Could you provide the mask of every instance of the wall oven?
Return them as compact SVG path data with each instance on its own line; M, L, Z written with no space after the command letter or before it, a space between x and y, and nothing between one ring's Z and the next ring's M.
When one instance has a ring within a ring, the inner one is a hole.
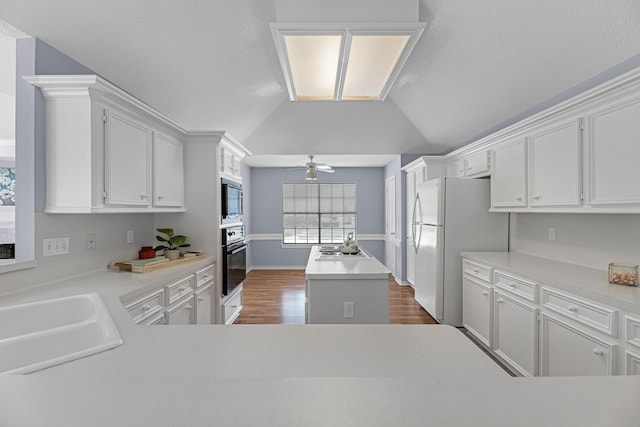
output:
M230 295L242 283L246 276L246 255L247 245L245 235L244 226L233 226L222 230L222 273L223 277L222 282L222 296Z
M242 184L221 178L221 223L223 224L242 223L243 211L243 197Z

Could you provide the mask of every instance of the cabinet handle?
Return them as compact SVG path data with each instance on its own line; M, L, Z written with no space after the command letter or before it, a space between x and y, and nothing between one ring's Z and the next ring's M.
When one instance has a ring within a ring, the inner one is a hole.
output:
M532 197L534 198L532 199L536 200L540 200L542 196L540 195L536 195Z
M499 303L503 303L505 301L501 298L499 298L495 300L497 301L495 302Z
M578 309L576 306L569 306L568 309L570 312L577 313Z
M488 291L482 291L482 295L485 296L489 295L488 294Z
M183 292L187 289L183 287L182 287L180 289L179 287L179 292Z
M473 269L474 274L475 273L479 273L479 269Z
M231 308L236 309L237 307L237 305L232 305Z
M147 195L145 194L141 194L140 196L141 200L145 200L147 199Z
M522 201L522 197L518 196L520 197L516 197L516 201Z
M158 198L158 200L162 200L165 198L162 196L158 196L157 200Z
M204 298L200 297L198 299L199 303L200 302L204 301Z
M509 286L513 289L517 288L516 287L516 284L512 282L508 284L510 285Z
M151 308L151 306L147 304L143 306L142 307L142 311L145 312L150 310Z
M184 307L186 308L184 309L189 310L193 308L191 305L188 305Z
M603 350L595 348L592 350L595 355L602 356L604 354Z
M471 170L474 168L472 166L468 166L467 169L467 170Z

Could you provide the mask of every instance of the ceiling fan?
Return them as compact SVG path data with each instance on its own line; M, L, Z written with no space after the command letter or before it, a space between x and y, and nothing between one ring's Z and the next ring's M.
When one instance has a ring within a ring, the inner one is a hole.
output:
M309 161L304 165L299 165L296 167L289 169L291 170L304 168L306 170L305 175L305 180L317 180L317 172L334 173L335 171L332 167L323 163L317 163L313 161L314 156L309 154Z

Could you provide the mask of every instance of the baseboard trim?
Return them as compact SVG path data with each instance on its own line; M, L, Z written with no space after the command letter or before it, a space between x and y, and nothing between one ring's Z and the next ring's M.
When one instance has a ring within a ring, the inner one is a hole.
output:
M248 273L249 272L253 270L305 270L306 266L252 266L247 269Z

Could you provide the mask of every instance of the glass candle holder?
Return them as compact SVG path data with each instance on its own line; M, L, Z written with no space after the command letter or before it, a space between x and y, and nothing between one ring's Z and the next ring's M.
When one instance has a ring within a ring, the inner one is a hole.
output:
M608 269L608 277L609 283L614 284L629 286L638 286L639 284L638 280L639 274L638 265L623 264L617 263L610 263Z

